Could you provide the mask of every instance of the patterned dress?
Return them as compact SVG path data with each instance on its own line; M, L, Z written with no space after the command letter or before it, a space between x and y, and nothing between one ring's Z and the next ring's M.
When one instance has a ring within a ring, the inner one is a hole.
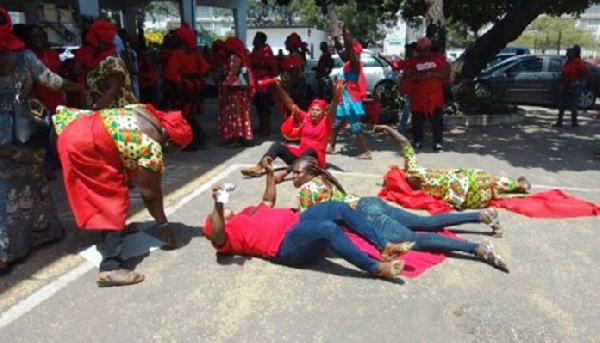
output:
M10 74L0 77L0 262L8 263L25 256L33 247L63 238L64 231L55 212L48 182L44 176L43 165L45 149L28 148L12 145L11 115L12 109L12 103L16 92L17 70ZM53 73L29 50L18 52L23 62L24 67L22 91L28 94L35 82L53 90L59 90L63 82L61 77Z
M116 75L119 75L123 77L125 81L124 86L119 90L115 99L108 107L113 108L121 108L129 104L137 103L138 101L133 93L130 76L124 61L117 56L108 56L95 68L87 74L87 92L86 99L87 105L91 108L94 103L100 99L100 98L106 90L106 82L108 77Z
M227 86L239 86L240 84L238 76L230 72L221 85L219 96L219 113L217 126L219 137L227 139L236 138L241 138L247 140L253 140L254 136L252 130L250 115L250 98L247 90L232 90ZM241 59L236 55L232 55L230 61L230 70L237 69L237 66L241 66Z
M522 193L518 182L506 177L495 177L484 171L477 169L449 168L444 170L436 169L429 169L418 165L415 153L411 146L407 146L402 149L405 162L406 177L413 177L418 178L421 182L421 188L427 194L443 200L450 205L457 209L474 209L487 207L491 200L512 197L524 196L527 194Z
M96 111L75 109L62 106L58 107L57 112L53 119L56 131L59 136L67 125L84 115L93 115L97 113L101 116L105 127L115 143L117 147L124 165L127 170L136 170L140 167L153 171L162 172L164 167L162 150L162 146L157 142L139 130L136 115L133 109L139 105L129 105L124 108L119 108Z
M321 177L316 177L301 186L297 196L299 203L299 210L302 212L314 205L321 202L335 201L348 203L346 204L355 209L360 199L357 195L351 194L346 195L334 186L328 186Z

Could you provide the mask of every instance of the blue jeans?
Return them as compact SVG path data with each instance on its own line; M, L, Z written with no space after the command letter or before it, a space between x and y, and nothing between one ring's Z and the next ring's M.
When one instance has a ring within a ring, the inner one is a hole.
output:
M410 96L406 96L405 99L405 103L402 109L402 116L400 119L398 126L398 131L403 134L405 134L407 130L407 123L409 118L411 114L411 106L412 100Z
M321 256L328 247L339 256L364 271L371 273L377 272L379 262L369 257L355 245L351 241L341 228L343 224L364 238L380 250L384 248L389 241L379 234L359 212L352 209L346 204L341 202L324 202L313 206L301 214L299 221L286 235L283 241L278 254L274 261L283 264L293 266L301 266L313 261Z
M420 216L409 212L399 208L393 207L384 201L376 197L362 197L357 206L357 211L363 213L366 218L379 233L393 243L398 243L406 241L412 241L416 243L412 250L425 251L439 251L443 252L454 251L459 251L473 253L477 250L478 244L448 237L435 233L416 233L411 230L436 231L445 226L450 226L470 222L480 222L480 214L477 212L435 215L431 216Z

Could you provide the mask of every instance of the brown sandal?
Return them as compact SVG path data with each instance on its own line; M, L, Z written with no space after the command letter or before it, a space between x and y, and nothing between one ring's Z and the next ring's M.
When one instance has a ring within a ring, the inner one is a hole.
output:
M403 270L405 266L405 265L404 261L398 260L395 261L382 263L381 262L380 267L381 268L375 275L375 276L385 278L393 278L399 276Z
M477 255L487 263L494 267L503 271L509 273L505 260L501 256L497 254L493 245L491 244L482 244L484 251L480 251L478 248Z
M265 174L265 171L263 167L259 165L257 165L252 167L246 168L241 170L242 175L250 177L259 177Z
M365 152L360 155L359 155L354 158L361 160L372 160L372 153L370 152Z
M481 219L483 223L492 228L493 232L493 237L497 238L501 238L503 235L503 228L499 221L498 212L496 208L487 208L481 212Z
M387 261L393 261L395 258L408 252L415 246L415 242L403 242L399 244L394 244L386 246L381 252L381 256L382 260Z
M100 272L98 275L97 282L98 287L110 287L130 285L138 283L144 281L144 275L130 270L124 269L118 269L116 270Z

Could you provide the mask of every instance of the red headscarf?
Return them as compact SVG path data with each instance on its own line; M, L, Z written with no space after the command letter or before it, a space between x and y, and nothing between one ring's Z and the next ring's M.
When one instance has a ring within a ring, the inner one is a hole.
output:
M226 55L226 48L225 44L222 40L218 39L214 41L212 45L212 49L214 53L220 55L218 56L222 56Z
M191 127L182 115L180 111L163 112L155 109L151 104L144 105L146 109L153 113L155 117L159 120L161 124L166 130L171 140L181 147L186 147L191 143L193 136Z
M354 42L353 43L353 49L355 53L359 58L363 51L363 48L362 44L356 41Z
M242 66L248 68L250 67L249 59L247 51L243 42L237 37L228 37L224 43L227 50L237 55L242 61Z
M97 51L93 59L88 67L89 72L97 66L105 59L109 56L113 56L117 54L116 48L114 46L114 40L117 33L117 27L106 20L101 19L96 21L89 27L89 31L85 39L88 44L97 49L100 47L101 43L105 43L111 47L102 51Z
M327 103L324 99L316 99L312 101L308 109L310 110L311 109L315 107L316 107L325 112L327 109L328 104Z
M175 34L179 37L188 48L192 49L196 49L197 47L197 42L195 33L187 22L183 22L180 28L176 30L175 29Z
M296 33L294 32L288 36L287 39L291 46L303 52L303 53L307 53L309 52L308 48L308 44L306 42L302 42L301 37Z
M25 44L15 36L12 33L12 20L8 12L2 7L0 7L0 16L5 18L6 23L0 26L0 51L7 50L12 50L12 51L25 49Z

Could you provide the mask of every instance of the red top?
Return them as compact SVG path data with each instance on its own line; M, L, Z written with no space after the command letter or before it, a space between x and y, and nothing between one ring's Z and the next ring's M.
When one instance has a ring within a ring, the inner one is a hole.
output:
M300 215L291 209L277 208L271 208L262 203L256 207L249 207L245 209L240 213L235 215L225 224L226 240L225 244L221 247L215 247L219 253L225 253L265 257L263 258L276 257L287 232L298 222ZM212 223L210 215L206 219L204 229L204 233L207 238L212 238Z
M366 81L363 70L363 65L359 60L358 64L359 68L358 73L358 80L345 80L345 86L349 92L350 96L354 101L359 102L367 98L368 94L368 89ZM351 74L350 69L350 62L348 61L344 63L343 70L344 74Z
M35 90L45 108L54 113L57 105L64 105L63 91L55 91L40 85L36 84ZM51 71L56 74L59 74L61 70L61 63L57 52L53 50L49 49L42 52L36 52L36 55L41 62Z
M267 79L277 75L278 69L278 63L269 45L265 44L262 48L257 49L253 49L252 53L249 56L252 72L256 81ZM258 86L256 91L264 93L268 91L267 87Z
M562 78L566 85L571 85L577 81L587 76L589 72L587 64L579 57L577 57L572 60L566 62L562 68Z
M444 107L444 87L445 79L439 78L412 80L412 111L423 113L430 116L436 108ZM436 72L444 69L447 65L447 60L443 54L437 54L426 58L418 56L413 59L411 67L412 71L420 71Z
M147 51L140 51L137 58L139 73L139 87L153 87L157 82L157 72L156 67L153 62L150 55Z
M402 77L400 80L398 90L400 95L408 95L408 96L412 95L413 86L412 84L412 80ZM412 58L408 58L410 59L395 61L392 62L392 68L397 71L404 71L409 70L412 66L414 62Z
M320 77L325 77L329 75L328 70L330 73L333 66L333 61L331 53L329 51L325 51L321 56L319 59L317 67L317 75Z
M332 123L328 117L324 116L317 124L313 124L310 115L296 107L294 111L298 113L303 124L299 147L295 147L287 146L288 150L297 158L309 148L313 148L317 151L319 167L325 167L326 163L326 148L332 132Z
M181 83L181 75L192 74L196 74L203 75L211 68L199 52L195 51L190 51L188 52L181 49L176 49L169 55L167 65L164 72L164 77L176 83Z

